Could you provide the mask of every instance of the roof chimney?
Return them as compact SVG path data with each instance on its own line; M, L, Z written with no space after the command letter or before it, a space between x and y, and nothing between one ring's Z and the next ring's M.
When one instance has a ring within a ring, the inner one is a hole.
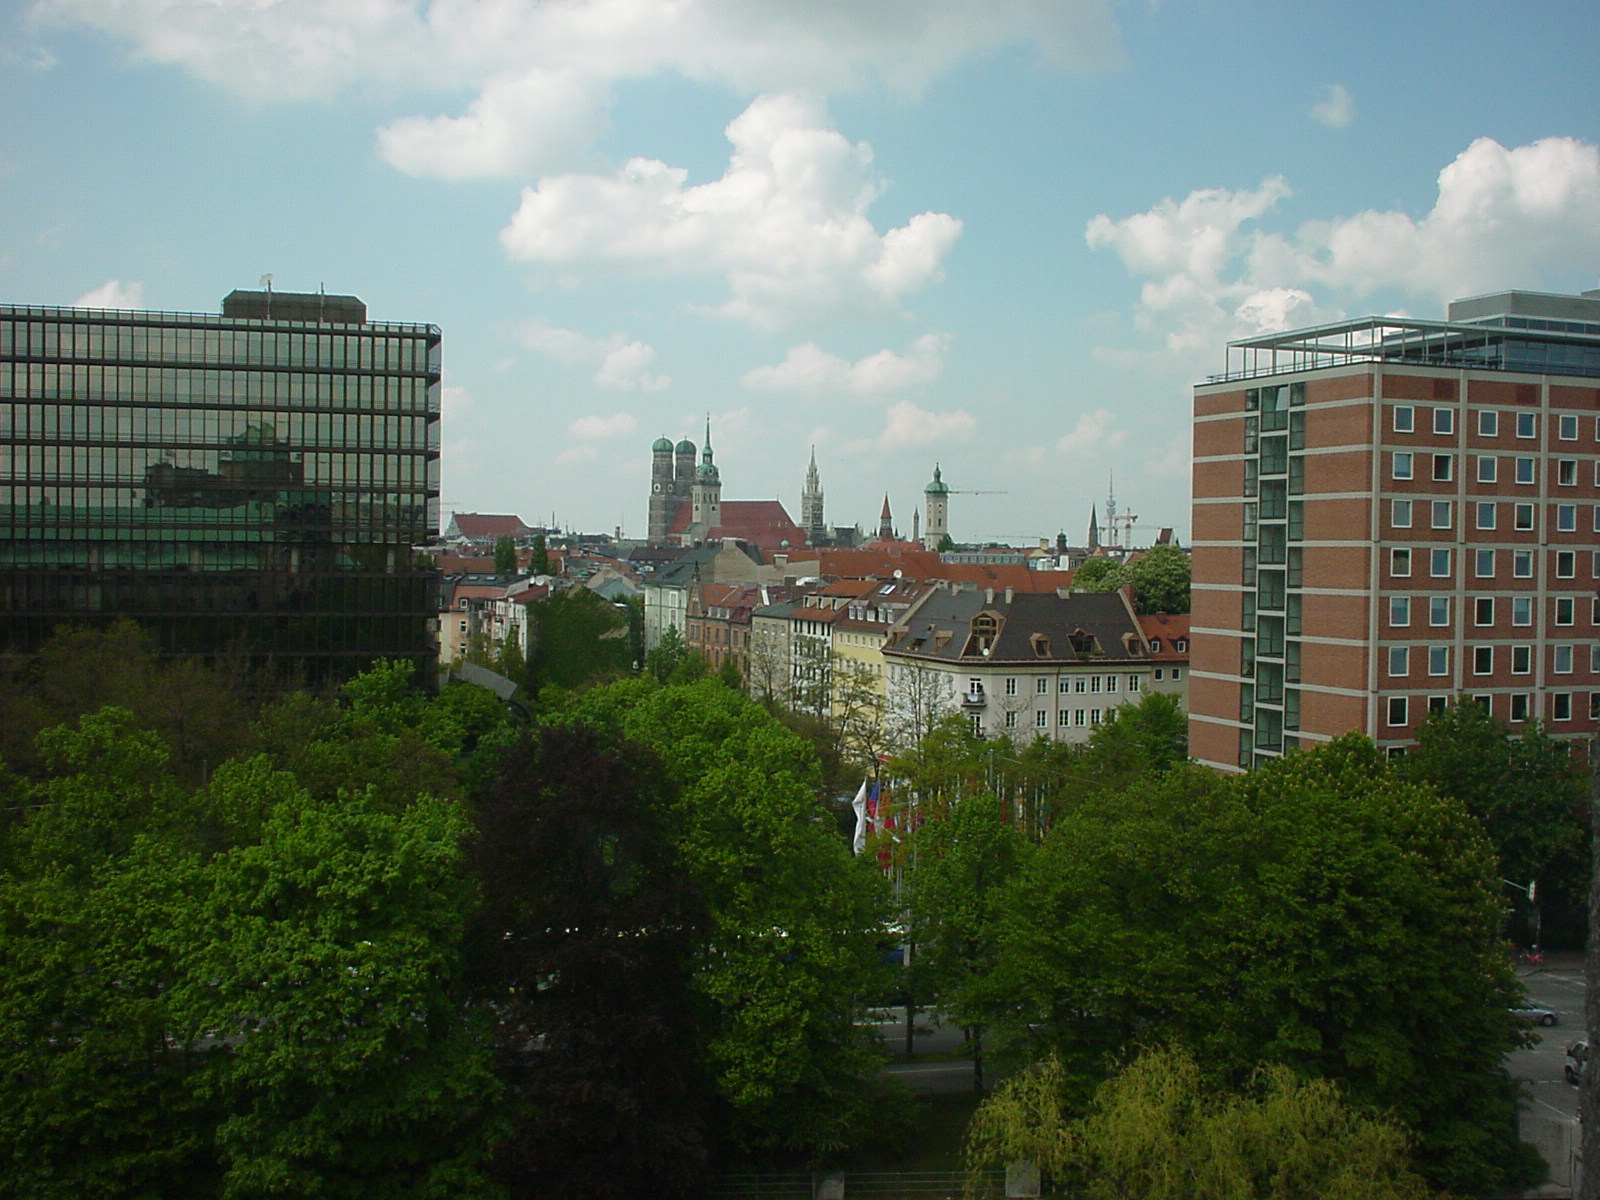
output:
M995 592L992 586L985 589L985 602L989 605L993 605L995 598Z
M1014 586L1007 586L1004 591L1004 597L1005 601L1008 605L1012 603L1014 598Z

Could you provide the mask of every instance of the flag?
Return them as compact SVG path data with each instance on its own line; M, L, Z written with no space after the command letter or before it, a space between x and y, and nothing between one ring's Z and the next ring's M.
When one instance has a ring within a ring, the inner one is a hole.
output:
M868 788L867 780L864 778L852 803L856 818L856 823L853 841L853 853L859 855L865 847L867 829L866 800Z

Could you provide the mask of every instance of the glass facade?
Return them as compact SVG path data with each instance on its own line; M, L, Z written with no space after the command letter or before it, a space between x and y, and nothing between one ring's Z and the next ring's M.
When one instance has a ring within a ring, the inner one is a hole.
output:
M163 653L239 653L316 678L341 675L380 655L426 661L434 656L434 571L414 563L412 549L438 528L440 333L433 325L366 322L364 306L353 298L233 293L220 315L0 306L0 650L31 653L57 624L127 615L149 629Z

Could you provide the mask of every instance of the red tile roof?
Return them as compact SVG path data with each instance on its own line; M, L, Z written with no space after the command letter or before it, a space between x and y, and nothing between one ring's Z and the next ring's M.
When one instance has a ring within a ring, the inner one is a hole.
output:
M707 540L739 539L768 553L781 552L791 553L807 545L806 532L794 522L778 500L757 500L751 501L729 500L720 504L720 524L708 532ZM674 535L683 533L691 523L693 504L689 501L679 501L669 530Z
M519 517L512 515L465 513L454 513L451 518L462 535L471 538L497 538L503 536L519 537L529 531Z

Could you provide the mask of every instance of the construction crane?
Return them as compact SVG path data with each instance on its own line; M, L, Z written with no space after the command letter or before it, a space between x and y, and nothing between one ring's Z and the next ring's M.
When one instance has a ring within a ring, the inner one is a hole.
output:
M975 490L949 489L947 494L966 495L997 495L1010 494L1005 490Z

